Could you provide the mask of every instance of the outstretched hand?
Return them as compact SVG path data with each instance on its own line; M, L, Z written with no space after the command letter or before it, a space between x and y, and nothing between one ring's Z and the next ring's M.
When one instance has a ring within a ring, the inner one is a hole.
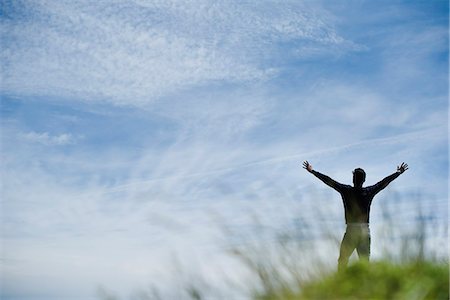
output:
M397 172L403 173L404 172L407 170L408 170L408 165L406 163L402 162L403 163L399 166L397 166Z
M308 172L312 172L313 169L311 163L310 165L308 161L304 161L303 164L303 168L307 170Z

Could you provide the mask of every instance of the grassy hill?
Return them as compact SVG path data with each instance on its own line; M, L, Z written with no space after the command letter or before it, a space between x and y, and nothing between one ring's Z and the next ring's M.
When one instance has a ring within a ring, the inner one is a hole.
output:
M292 300L315 299L346 299L350 300L369 299L406 299L410 300L429 299L449 299L449 269L448 263L444 263L428 261L413 261L406 263L395 263L387 261L381 261L372 263L358 262L352 265L342 272L336 272L305 282L301 282L295 287L286 287L266 293L254 295L257 300L272 300L279 299Z

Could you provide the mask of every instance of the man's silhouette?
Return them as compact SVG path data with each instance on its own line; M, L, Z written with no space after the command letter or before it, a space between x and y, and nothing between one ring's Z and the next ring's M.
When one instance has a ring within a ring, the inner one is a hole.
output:
M374 185L366 187L362 186L365 180L366 175L364 169L358 168L353 171L353 186L339 183L329 177L314 170L309 162L305 161L302 165L306 170L314 175L326 184L334 189L341 194L343 201L345 212L345 218L347 226L340 248L340 253L338 261L338 269L341 270L347 265L349 257L353 252L356 249L360 259L369 259L370 251L370 242L369 219L370 205L375 195L382 190L392 181L408 169L408 165L404 163L397 167L397 172L393 173Z

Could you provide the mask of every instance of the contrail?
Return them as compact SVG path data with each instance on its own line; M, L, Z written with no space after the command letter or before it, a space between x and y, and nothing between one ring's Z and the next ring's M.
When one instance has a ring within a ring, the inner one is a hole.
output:
M392 144L402 142L409 140L416 140L421 137L429 138L437 136L442 134L441 130L445 127L440 126L432 129L423 130L414 132L405 133L390 137L370 139L348 144L307 152L298 153L290 155L280 156L262 160L252 161L223 168L220 168L208 171L196 172L188 174L184 174L153 178L131 182L113 187L105 191L96 193L96 192L88 194L107 194L125 190L129 188L156 182L161 181L184 179L194 178L201 176L207 176L254 166L268 164L274 164L286 161L302 159L306 157L316 157L325 154L335 153L358 147L366 147L374 144L378 145L383 144Z

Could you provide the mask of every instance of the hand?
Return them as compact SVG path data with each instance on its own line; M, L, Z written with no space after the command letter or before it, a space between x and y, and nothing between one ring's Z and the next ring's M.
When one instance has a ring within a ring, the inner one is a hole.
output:
M397 167L397 172L403 173L404 172L408 169L408 165L407 164L403 162L400 166Z
M304 161L303 164L303 168L307 170L308 172L312 172L313 170L313 168L311 164L310 165L308 161Z

